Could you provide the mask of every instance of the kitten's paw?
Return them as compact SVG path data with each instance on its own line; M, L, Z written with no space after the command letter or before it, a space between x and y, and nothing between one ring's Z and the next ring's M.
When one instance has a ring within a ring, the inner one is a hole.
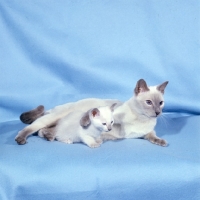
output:
M16 136L15 140L19 145L23 145L26 144L26 139L25 138L20 136Z
M100 138L97 138L99 139L96 139L96 141L100 146L103 142L104 141Z
M69 144L73 144L73 141L71 139L67 139L63 141L65 142L63 143Z
M168 146L168 144L166 140L157 138L153 138L149 141L157 145L163 146L164 147Z
M91 148L95 148L100 147L100 144L98 143L94 143L87 145Z

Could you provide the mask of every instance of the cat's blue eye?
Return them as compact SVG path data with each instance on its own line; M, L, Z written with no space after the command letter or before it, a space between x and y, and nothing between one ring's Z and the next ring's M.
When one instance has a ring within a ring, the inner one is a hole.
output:
M102 123L102 125L106 125L106 123Z
M160 103L160 106L163 105L164 102L162 100Z
M111 121L111 125L113 122L114 121Z
M152 105L152 101L150 100L146 100L147 105Z

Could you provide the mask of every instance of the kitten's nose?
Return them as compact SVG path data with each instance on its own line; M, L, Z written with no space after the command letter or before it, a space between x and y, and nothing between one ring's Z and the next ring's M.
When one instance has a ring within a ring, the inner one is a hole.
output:
M108 131L111 131L113 129L109 128L108 127Z
M161 112L155 112L155 113L157 117L160 113Z

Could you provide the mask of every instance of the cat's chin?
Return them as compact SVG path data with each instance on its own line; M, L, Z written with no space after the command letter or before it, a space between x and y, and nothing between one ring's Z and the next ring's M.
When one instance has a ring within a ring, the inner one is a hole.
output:
M160 116L158 115L156 115L150 116L146 114L143 115L146 116L148 118L155 118L155 119Z
M161 115L154 115L156 116L152 116L149 118L157 118Z
M158 116L152 116L148 118L157 119Z
M110 132L110 130L104 130L104 132Z
M102 128L98 128L99 131L104 132L109 132L109 130L105 130Z

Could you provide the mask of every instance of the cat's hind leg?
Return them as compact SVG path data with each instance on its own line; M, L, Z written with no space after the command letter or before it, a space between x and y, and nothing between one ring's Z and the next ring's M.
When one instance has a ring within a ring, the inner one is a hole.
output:
M146 135L145 135L144 139L146 139L150 141L151 143L159 145L164 147L168 146L167 141L156 136L156 135L155 131L153 131L151 132Z
M20 115L20 119L23 123L28 124L30 124L38 118L42 116L43 114L44 116L44 107L45 106L41 105L36 108L27 112L25 112Z
M41 137L44 137L46 140L51 141L55 140L55 134L56 136L55 127L56 126L52 127L46 128L48 127L43 128L38 131L38 135Z
M18 132L18 134L15 139L16 142L20 145L22 145L26 143L26 138L30 135L45 127L51 127L54 123L55 125L57 120L56 117L54 115L50 114L46 115L44 115L39 118L36 120L31 124L25 127L25 128Z

